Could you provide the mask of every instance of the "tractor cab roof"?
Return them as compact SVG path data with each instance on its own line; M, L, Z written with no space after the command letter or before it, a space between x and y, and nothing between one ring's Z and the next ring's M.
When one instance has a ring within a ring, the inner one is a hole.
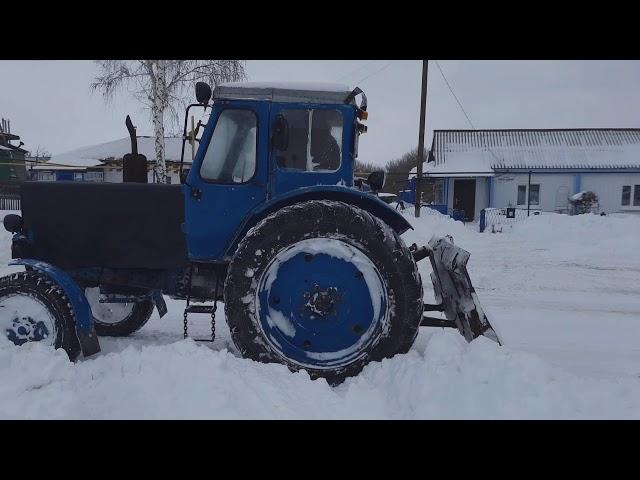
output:
M344 104L351 91L347 85L327 83L269 82L235 82L221 84L216 87L213 95L215 99L246 100L252 100L276 102L331 104ZM349 103L355 104L353 100Z

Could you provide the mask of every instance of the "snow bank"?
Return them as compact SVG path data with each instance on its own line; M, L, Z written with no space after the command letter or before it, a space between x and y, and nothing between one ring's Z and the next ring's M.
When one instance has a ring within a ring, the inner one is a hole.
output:
M418 220L409 208L403 213L416 229L403 235L405 242L425 245L432 236L452 235L456 244L470 252L469 273L487 315L502 336L503 347L481 338L468 345L456 331L431 328L422 329L410 353L367 366L361 374L332 389L324 380L311 381L305 372L292 374L285 366L261 364L240 358L233 349L222 308L218 308L219 334L213 347L182 339L181 302L167 300L169 312L162 320L155 315L141 331L129 338L102 340L103 354L71 364L63 352L53 352L38 344L16 347L0 334L0 418L400 418L640 418L640 349L636 346L640 331L640 253L636 247L640 232L640 218L631 216L564 215L532 216L501 234L483 234L434 211L425 210ZM10 234L0 229L0 263L9 261ZM429 286L429 261L419 262L427 302L432 292ZM208 332L208 319L204 315L201 332Z
M19 349L5 340L0 345L0 418L89 418L112 419L147 418L359 418L640 418L640 383L582 379L546 364L533 355L511 351L484 339L468 345L457 333L436 331L408 354L368 366L361 375L333 389L323 380L311 381L305 372L292 374L282 365L265 365L238 358L226 351L213 351L190 340L163 346L129 347L117 354L112 353L71 364L62 352L52 352L37 343Z
M584 262L588 264L612 267L640 267L640 216L628 215L617 216L588 214L571 216L559 215L548 215L532 216L513 225L512 231L508 232L518 240L530 244L537 244L548 248L547 257L556 259L563 262Z

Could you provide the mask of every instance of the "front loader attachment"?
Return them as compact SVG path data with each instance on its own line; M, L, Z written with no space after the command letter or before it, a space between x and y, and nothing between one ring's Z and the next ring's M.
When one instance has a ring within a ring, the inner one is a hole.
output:
M497 334L489 322L481 306L468 274L466 266L469 259L470 253L454 245L452 237L438 238L433 236L427 247L418 248L414 246L414 259L418 261L429 256L433 270L431 277L435 293L436 305L424 304L424 312L439 311L445 314L446 319L430 317L424 314L421 326L456 327L464 337L469 342L482 335L500 344Z

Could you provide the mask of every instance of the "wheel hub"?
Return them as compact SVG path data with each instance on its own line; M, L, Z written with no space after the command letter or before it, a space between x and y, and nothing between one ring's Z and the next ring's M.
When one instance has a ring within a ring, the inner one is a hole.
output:
M42 301L32 296L21 294L12 294L0 298L0 332L4 332L10 341L19 346L29 342L43 342L49 345L54 345L56 337L56 330L54 317Z
M316 284L314 286L315 290L312 292L304 292L304 298L308 300L305 306L309 311L318 315L324 317L334 311L335 304L338 299L338 290L334 287L330 287L325 290L320 290L320 285Z
M7 338L18 346L30 341L41 341L47 338L50 333L46 325L43 321L37 321L27 316L13 318L12 325L7 331Z

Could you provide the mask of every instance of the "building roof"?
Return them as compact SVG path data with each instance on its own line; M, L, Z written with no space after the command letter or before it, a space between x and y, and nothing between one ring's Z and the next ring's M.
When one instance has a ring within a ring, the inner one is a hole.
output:
M351 93L351 89L346 85L330 83L271 82L270 82L233 82L217 85L213 95L215 99L244 99L280 102L323 103L344 104L346 97Z
M504 130L435 130L431 151L425 170L433 174L449 172L489 172L506 169L640 169L640 129L632 128L603 128L601 129L536 129Z
M126 154L131 152L131 146L130 137L127 137L105 143L81 148L71 151L55 155L46 163L33 168L40 169L54 169L58 166L66 166L84 168L98 166L109 160L120 160ZM165 137L165 160L179 162L182 148L182 137ZM146 136L137 136L138 153L145 155L148 161L154 161L155 154L154 137ZM185 144L185 163L190 163L190 144Z

